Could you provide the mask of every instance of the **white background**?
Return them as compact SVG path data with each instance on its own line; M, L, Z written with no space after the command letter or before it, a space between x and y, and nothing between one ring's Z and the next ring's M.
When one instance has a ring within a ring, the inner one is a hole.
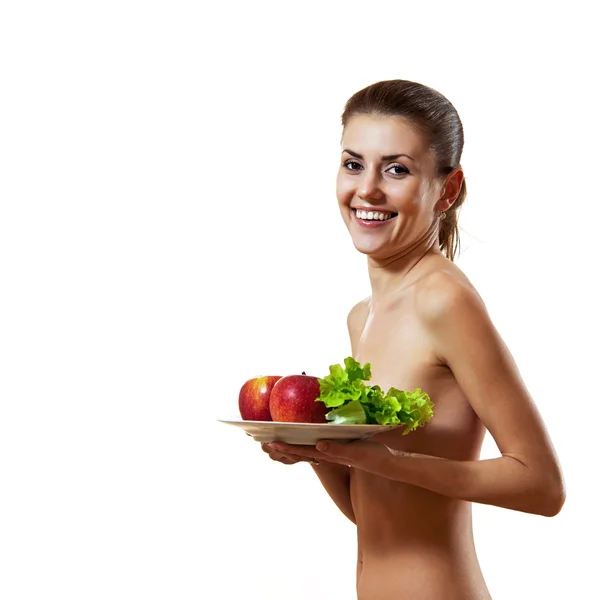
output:
M355 596L355 531L330 501L307 465L285 466L271 462L251 439L215 419L237 412L237 391L246 379L263 374L323 373L350 353L344 318L354 302L370 294L365 259L354 250L337 210L335 191L342 105L357 90L380 79L410 78L440 90L456 105L465 127L464 167L470 196L461 215L463 253L457 262L476 285L514 356L547 424L565 471L569 497L563 511L552 520L488 506L474 505L475 536L480 560L494 600L597 598L595 549L600 531L596 496L598 313L596 238L599 222L597 37L590 3L340 2L256 3L3 1L0 10L0 594L2 600L41 599L349 599ZM496 446L487 438L482 456L496 456Z

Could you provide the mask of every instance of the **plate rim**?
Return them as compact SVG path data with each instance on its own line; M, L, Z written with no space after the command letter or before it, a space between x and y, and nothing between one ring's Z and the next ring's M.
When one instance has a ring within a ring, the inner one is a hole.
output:
M373 424L365 424L327 423L315 423L293 422L245 420L244 421L240 416L239 418L225 419L218 418L217 421L223 423L228 424L232 423L237 424L268 425L277 425L290 426L302 428L323 427L349 427L388 428L397 427L403 424L391 424L387 425Z

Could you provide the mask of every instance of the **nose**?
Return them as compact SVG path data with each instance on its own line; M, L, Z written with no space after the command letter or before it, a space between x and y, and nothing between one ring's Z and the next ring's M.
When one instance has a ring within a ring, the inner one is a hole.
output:
M369 170L365 170L361 176L358 186L357 191L358 196L362 199L382 199L383 193L380 187L380 179L379 172L375 169L371 169Z

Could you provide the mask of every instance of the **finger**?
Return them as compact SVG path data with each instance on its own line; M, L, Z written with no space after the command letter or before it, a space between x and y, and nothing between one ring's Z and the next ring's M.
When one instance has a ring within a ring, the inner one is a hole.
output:
M296 464L298 461L292 459L282 455L278 458L271 458L277 462L284 463L282 464L289 465Z
M281 454L279 450L274 447L272 442L262 442L261 445L262 450L268 454L271 454L275 452Z
M351 443L342 444L329 440L324 440L318 442L316 446L316 450L324 454L334 456L348 456L354 454L354 450L356 449L356 445Z
M294 464L298 462L315 462L315 459L293 455L279 451L274 448L272 443L263 442L261 445L262 450L270 456L273 460L287 464Z
M317 450L321 452L325 456L325 460L354 467L362 470L366 470L375 474L386 476L390 469L394 469L394 459L388 448L383 444L370 441L357 441L346 443L341 443L328 440L317 443Z
M272 449L278 452L303 457L312 458L319 454L316 450L315 446L305 445L293 445L282 442L273 442L269 444Z
M291 445L279 442L270 444L274 451L296 459L297 462L308 462L314 464L318 464L321 462L331 462L327 456L317 451L314 446L302 445Z
M301 457L298 457L279 452L273 450L269 455L271 459L279 462L283 462L285 464L294 464L303 460Z
M350 465L361 461L365 458L366 448L361 442L347 443L341 443L327 440L317 442L316 450L323 455L324 459L342 464Z
M261 443L261 449L265 452L269 454L273 451L273 448L268 444L270 443L262 442Z
M282 454L275 452L272 452L268 453L269 458L275 461L280 461L285 458Z
M269 442L261 442L261 446L264 451L267 452L277 451L290 452L297 448L302 448L302 446L297 446L288 444L283 442L275 441Z

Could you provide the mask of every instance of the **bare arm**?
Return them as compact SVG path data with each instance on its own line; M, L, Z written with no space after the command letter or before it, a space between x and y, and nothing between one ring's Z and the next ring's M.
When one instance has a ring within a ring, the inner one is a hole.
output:
M320 458L320 463L311 465L328 494L343 514L354 523L356 522L349 491L350 479L350 467L346 465L327 461L327 457L317 452L314 446L288 446L280 442L266 443L261 444L263 450L269 455L272 460L288 465L295 464L299 462L311 462L311 459ZM308 457L299 455L299 453L308 451L312 456Z
M434 292L426 294L421 306L421 316L441 361L449 367L472 407L494 439L501 453L499 458L480 461L431 460L426 458L399 458L397 468L402 480L454 497L549 516L557 514L565 501L565 488L558 460L541 417L520 375L513 358L490 319L482 300L474 290L456 286L442 280Z
M311 465L323 486L328 494L343 514L356 525L356 520L350 496L350 474L351 468L345 465L328 462L323 457L317 465Z

